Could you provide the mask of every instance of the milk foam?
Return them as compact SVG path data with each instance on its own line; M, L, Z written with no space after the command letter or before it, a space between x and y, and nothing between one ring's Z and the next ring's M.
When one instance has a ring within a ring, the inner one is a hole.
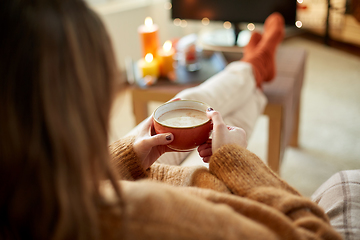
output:
M165 125L177 127L189 127L197 125L199 125L208 121L208 119L205 113L198 110L190 109L176 109L178 110L173 110L165 113L158 118L158 121Z

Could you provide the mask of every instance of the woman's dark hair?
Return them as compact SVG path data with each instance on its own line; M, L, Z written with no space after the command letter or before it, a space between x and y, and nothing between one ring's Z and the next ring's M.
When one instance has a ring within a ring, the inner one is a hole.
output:
M100 216L106 209L118 215L120 207L120 193L115 181L115 173L110 169L108 149L108 127L114 82L117 76L117 69L109 37L99 17L81 0L2 0L0 4L0 27L2 34L0 42L0 231L0 238L19 239L97 239L102 237ZM111 205L101 195L99 185L104 178L110 181L118 197L116 204Z

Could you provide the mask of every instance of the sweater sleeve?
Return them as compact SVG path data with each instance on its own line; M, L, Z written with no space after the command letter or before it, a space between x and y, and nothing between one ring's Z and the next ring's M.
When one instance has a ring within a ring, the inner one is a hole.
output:
M283 180L276 174L255 155L246 149L235 145L225 145L213 154L209 167L211 173L218 177L228 188L233 194L267 205L280 213L293 222L297 232L309 237L316 237L320 239L340 239L330 225L328 218L324 212L317 204L302 196L292 187Z
M247 196L252 191L254 187L272 187L285 190L296 195L300 195L298 192L284 181L267 166L253 153L237 145L226 145L222 147L213 155L209 166L210 172L224 182L233 193L239 196Z
M109 146L109 150L113 165L122 180L136 180L144 178L148 176L145 170L141 166L135 152L134 152L133 148L134 136L130 136L119 140L115 142Z
M185 187L176 187L152 181L141 180L136 182L122 181L121 186L124 199L124 218L127 224L122 235L126 239L219 239L250 239L254 240L273 239L293 240L297 239L320 240L340 240L341 238L328 224L315 217L309 212L302 213L302 222L298 223L275 209L264 204L241 197L208 189Z
M175 186L186 186L203 188L215 190L219 192L230 193L229 191L222 181L221 181L208 171L208 169L203 166L191 166L187 167L179 166L174 166L163 164L158 164L154 163L147 171L149 178L155 180L159 181Z
M143 169L140 164L137 156L133 149L134 137L130 136L129 137L121 139L109 146L110 153L113 164L120 176L121 180L137 180L146 178L162 182L176 186L195 186L212 189L222 192L229 192L224 183L219 180L211 174L210 174L206 168L198 166L188 167L172 166L164 164L160 164L154 163L151 167L146 170Z

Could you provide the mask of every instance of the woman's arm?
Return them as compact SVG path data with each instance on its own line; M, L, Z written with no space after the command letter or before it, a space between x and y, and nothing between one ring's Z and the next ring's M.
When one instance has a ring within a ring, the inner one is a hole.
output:
M122 180L136 180L144 178L147 178L177 186L194 186L216 190L216 191L229 193L229 191L223 182L222 182L213 175L209 173L208 169L202 166L186 167L174 166L154 163L151 167L146 170L144 170L133 148L133 144L135 137L127 137L112 144L109 148L113 164L120 176Z
M297 191L284 181L259 159L257 156L246 149L246 138L245 133L237 128L226 126L218 112L210 111L208 114L212 120L214 125L213 130L213 137L211 147L207 146L200 148L200 154L205 159L210 161L209 168L210 172L226 185L226 186L233 194L252 201L259 203L265 207L269 207L279 214L287 219L291 220L294 225L294 230L301 235L300 232L305 236L319 237L321 239L330 239L338 237L335 232L332 230L327 217L320 207L308 199L301 196ZM272 220L268 219L263 222L271 225ZM249 217L257 218L250 213ZM275 221L275 225L280 224Z
M135 180L148 177L146 170L164 153L172 150L167 147L167 144L172 142L174 136L170 133L166 134L158 134L156 135L152 134L153 126L152 118L150 117L141 124L135 135L128 136L117 141L109 146L110 155L116 169L120 175L121 178L125 180Z
M110 157L114 167L118 173L121 179L126 180L135 180L145 178L147 178L147 174L141 165L141 163L133 148L133 145L135 138L134 136L129 136L119 140L110 145L109 148Z
M255 187L270 187L284 190L292 194L300 196L300 195L297 191L284 181L276 174L260 159L253 153L243 147L236 144L229 144L221 147L212 155L209 167L211 173L215 175L226 184L233 193L239 196L248 196L253 191Z
M317 237L320 239L341 239L339 235L334 231L330 225L327 217L321 208L310 200L302 196L293 188L279 177L254 154L242 147L232 144L223 146L216 151L211 158L209 168L211 173L224 182L230 191L234 194L267 206L273 209L273 210L292 222L293 231L300 236L306 236L310 239ZM262 216L259 220L268 225L273 225L267 221L272 221L277 226L288 227L287 223L282 221L277 222L266 216ZM249 215L249 211L248 216L254 219L260 217L255 214ZM241 213L246 215L246 211Z

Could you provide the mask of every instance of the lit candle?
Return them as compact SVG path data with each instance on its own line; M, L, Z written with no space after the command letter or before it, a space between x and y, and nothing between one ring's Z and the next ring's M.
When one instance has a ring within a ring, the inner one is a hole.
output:
M140 59L138 62L138 67L140 71L141 76L139 77L145 78L143 77L150 76L154 78L157 79L159 75L159 67L158 62L153 56L151 53L147 53L149 54L146 54L145 58Z
M158 27L155 23L154 25L151 17L146 17L144 25L139 26L138 31L140 38L142 46L142 50L143 56L144 58L147 53L151 53L154 57L156 57L159 44L158 35Z
M172 80L174 73L174 57L175 51L173 47L172 49L172 42L170 41L166 41L163 46L163 47L158 50L158 57L159 61L160 71L161 76L170 78Z

